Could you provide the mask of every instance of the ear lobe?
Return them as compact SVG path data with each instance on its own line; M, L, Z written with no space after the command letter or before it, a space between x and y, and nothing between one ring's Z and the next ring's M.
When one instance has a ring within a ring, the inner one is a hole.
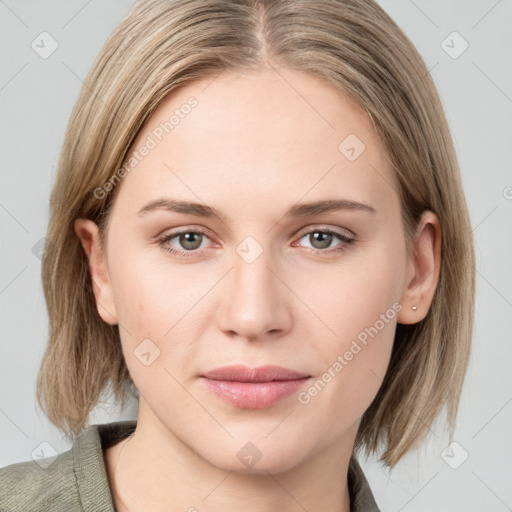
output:
M89 275L90 275L98 312L101 318L107 323L115 326L118 322L117 312L113 298L113 293L108 271L106 259L105 255L100 245L99 236L99 228L92 220L80 218L75 220L74 226L75 232L79 238L86 255L88 262Z
M437 286L439 279L441 260L441 227L437 217L432 211L425 211L421 217L415 239L413 252L410 256L409 264L411 271L405 289L403 290L401 303L403 307L397 318L398 323L407 324L414 324L424 319L430 308Z

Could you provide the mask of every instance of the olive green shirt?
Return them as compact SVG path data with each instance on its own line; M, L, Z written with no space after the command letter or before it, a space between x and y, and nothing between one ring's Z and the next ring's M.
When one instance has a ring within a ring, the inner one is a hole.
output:
M136 419L88 426L73 443L69 450L57 456L54 460L50 457L12 464L0 469L0 512L116 512L111 494L103 457L103 450L115 444L133 432L136 426ZM349 467L348 482L351 501L351 512L379 512L368 483L356 459L352 457Z

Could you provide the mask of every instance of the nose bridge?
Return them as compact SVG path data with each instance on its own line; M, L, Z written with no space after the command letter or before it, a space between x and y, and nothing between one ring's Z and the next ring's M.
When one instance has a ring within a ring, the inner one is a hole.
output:
M283 287L274 274L274 267L279 267L276 261L273 261L271 248L264 248L254 237L246 237L236 248L236 252L233 256L233 269L227 281L221 316L221 326L223 330L235 332L246 338L258 338L271 331L287 329L290 319Z

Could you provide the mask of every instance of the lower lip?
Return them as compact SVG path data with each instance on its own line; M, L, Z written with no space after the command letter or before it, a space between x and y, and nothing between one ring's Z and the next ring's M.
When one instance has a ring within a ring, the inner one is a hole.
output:
M214 380L202 377L209 390L224 401L239 408L252 409L261 409L270 407L276 404L285 398L299 391L310 378L281 381L274 381L253 383L249 382L226 381Z

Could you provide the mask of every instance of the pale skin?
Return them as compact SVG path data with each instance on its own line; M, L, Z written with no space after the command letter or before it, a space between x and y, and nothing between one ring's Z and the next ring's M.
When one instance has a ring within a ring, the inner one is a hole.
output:
M118 324L125 360L140 395L136 430L132 437L104 451L106 468L117 511L222 511L242 509L246 512L350 511L347 472L360 419L377 393L389 362L396 323L414 324L426 316L438 282L440 258L440 225L434 213L425 211L417 228L414 253L406 250L397 184L383 147L366 113L324 81L299 71L268 69L249 73L226 72L185 86L165 99L139 133L132 149L136 151L157 126L194 95L199 104L122 179L110 220L105 251L99 246L97 225L86 219L76 219L75 229L87 254L99 316L108 324ZM273 364L305 372L317 380L343 354L361 331L371 326L396 302L402 308L307 405L299 403L296 393L268 409L247 410L222 402L205 387L197 376L208 370L231 364L254 366ZM137 212L153 199L170 198L210 205L227 218L203 217L159 209L138 217ZM340 198L369 205L376 211L342 209L298 217L283 216L295 204ZM367 148L352 162L337 147L349 134L355 134ZM173 255L158 245L158 238L175 230L205 231L194 239L175 236L166 245L189 255ZM137 346L148 337L161 353L148 367L133 354ZM251 264L242 258L236 248L250 235L263 251ZM249 441L263 454L251 468L242 464L236 453ZM355 240L347 244L335 236L321 243L311 234L327 229Z

